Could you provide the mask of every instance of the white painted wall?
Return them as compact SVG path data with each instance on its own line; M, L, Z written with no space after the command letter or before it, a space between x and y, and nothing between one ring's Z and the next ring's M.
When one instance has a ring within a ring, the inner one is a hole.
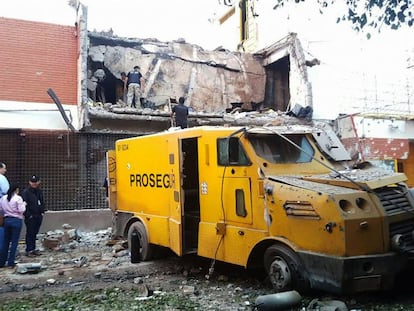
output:
M354 116L354 123L357 131L358 137L381 138L387 138L410 139L413 137L412 133L414 133L414 123L403 120L381 119L376 119L359 116Z
M318 7L314 1L306 1L299 4L291 3L281 9L272 10L277 1L265 1L255 0L255 9L259 16L256 19L258 30L258 49L268 46L283 37L290 32L296 32L301 41L307 59L317 58L321 61L321 65L308 68L313 93L314 119L334 119L341 113L351 113L371 111L375 110L401 112L414 110L409 101L414 102L414 43L413 36L414 28L408 29L390 30L383 27L380 33L371 29L372 37L369 41L364 32L355 32L347 22L336 23L338 16L346 10L338 3L321 14ZM224 30L220 39L223 46L233 50L237 45L228 34L229 30L235 28L234 23L238 21L239 15L235 14L234 20L223 26Z
M24 128L22 129L47 130L67 130L68 128L56 105L52 104L48 104L28 102L0 101L0 127L4 129L6 128L11 129L17 129ZM72 105L62 105L70 121L72 119L72 125L77 129L79 129L77 107Z

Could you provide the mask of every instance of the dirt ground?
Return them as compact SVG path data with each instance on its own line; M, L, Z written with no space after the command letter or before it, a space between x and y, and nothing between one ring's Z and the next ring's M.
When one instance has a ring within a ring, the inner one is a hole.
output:
M245 293L258 293L267 288L247 289L251 285L242 277L241 268L230 267L221 264L217 265L218 270L209 277L207 275L212 261L193 256L181 258L171 255L165 258L147 262L132 264L130 258L125 241L112 241L109 230L105 231L87 233L75 232L70 241L62 242L62 232L50 232L39 239L46 241L45 246L59 239L60 243L53 243L54 249L45 248L41 242L37 242L42 254L36 258L24 256L24 243L20 244L15 268L0 268L0 297L13 299L28 296L41 296L48 292L58 293L114 287L122 289L135 291L137 296L144 298L157 293L165 293L177 295L197 297L198 302L207 306L207 310L251 310L251 299L255 296ZM209 291L215 295L205 294Z
M123 296L125 310L142 310L137 307L137 302L158 295L169 295L181 301L190 300L197 306L179 307L156 307L150 310L265 310L254 306L258 296L274 294L272 289L264 280L242 268L215 262L213 273L209 274L213 261L194 256L188 256L181 258L172 255L165 258L147 262L131 263L125 241L112 241L110 230L86 233L70 229L70 237L64 235L60 230L46 234L38 242L42 254L34 258L24 256L24 243L20 244L16 268L0 268L0 296L5 301L20 300L26 297L43 297L48 294L61 295L77 292L77 299L82 300L80 293L93 290L104 290L114 289L134 296L134 307L127 306L126 296ZM348 310L414 310L414 298L411 298L412 286L409 281L407 285L400 286L390 293L376 293L346 297L334 297L325 293L316 293L311 296L301 296L300 302L294 306L277 310L295 310L308 311L317 309L308 307L313 299L344 302ZM91 310L124 310L124 308L96 308ZM35 310L60 310L60 309L43 307ZM66 308L61 309L75 310L90 310L85 308ZM54 248L44 247L40 241L48 241L44 244Z

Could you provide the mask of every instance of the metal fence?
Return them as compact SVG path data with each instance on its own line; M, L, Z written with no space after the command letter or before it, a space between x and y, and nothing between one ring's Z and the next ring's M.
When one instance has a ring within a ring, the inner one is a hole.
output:
M130 137L132 135L112 134L76 133L64 131L36 131L14 130L0 130L0 161L7 165L7 176L10 182L17 182L23 187L27 186L29 178L33 174L39 175L41 179L41 187L44 193L47 209L56 211L63 210L92 209L108 208L103 185L106 174L106 151L114 148L114 144L117 139Z

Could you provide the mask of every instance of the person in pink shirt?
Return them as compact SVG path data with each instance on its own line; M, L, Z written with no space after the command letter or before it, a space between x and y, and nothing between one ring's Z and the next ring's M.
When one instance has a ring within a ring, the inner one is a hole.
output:
M0 200L0 208L4 213L4 242L1 250L0 251L0 267L4 267L7 260L7 266L11 267L15 267L15 260L19 238L20 238L21 231L23 224L24 213L26 209L26 205L19 193L19 184L12 184L9 189L6 195L2 196Z

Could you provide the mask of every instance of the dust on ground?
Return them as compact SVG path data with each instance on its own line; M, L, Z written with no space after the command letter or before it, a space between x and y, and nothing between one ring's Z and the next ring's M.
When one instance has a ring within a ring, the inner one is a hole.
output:
M132 264L126 241L111 239L111 229L94 232L82 232L65 224L62 230L51 231L39 236L38 243L42 255L35 257L27 257L24 253L25 245L23 241L19 244L16 268L0 268L0 294L3 299L8 300L23 298L29 296L38 297L51 293L60 294L112 288L134 294L137 299L147 299L155 295L171 294L178 298L196 301L202 310L255 310L255 302L258 296L275 294L273 290L261 276L253 274L241 267L215 262L211 271L213 261L195 256L178 257L171 254L165 258ZM311 302L315 299L326 301L338 300L345 302L348 310L414 310L414 298L411 298L412 284L409 278L408 283L402 283L392 292L337 297L324 293L315 293L311 296L302 296L300 304L291 309L287 308L282 310L317 310L309 308Z
M111 229L94 232L82 232L64 224L64 229L39 235L38 244L41 255L36 257L26 257L24 251L25 245L23 241L19 244L15 268L7 267L0 269L0 293L2 297L12 298L37 295L42 295L47 292L64 292L113 287L136 291L136 295L143 298L148 297L156 293L166 293L194 297L205 306L207 310L251 310L252 299L260 293L271 289L261 286L259 281L250 283L254 278L245 279L240 271L245 269L219 264L217 272L210 276L206 275L211 267L211 261L195 256L178 257L171 254L165 258L133 264L130 260L130 256L126 240L111 240Z

